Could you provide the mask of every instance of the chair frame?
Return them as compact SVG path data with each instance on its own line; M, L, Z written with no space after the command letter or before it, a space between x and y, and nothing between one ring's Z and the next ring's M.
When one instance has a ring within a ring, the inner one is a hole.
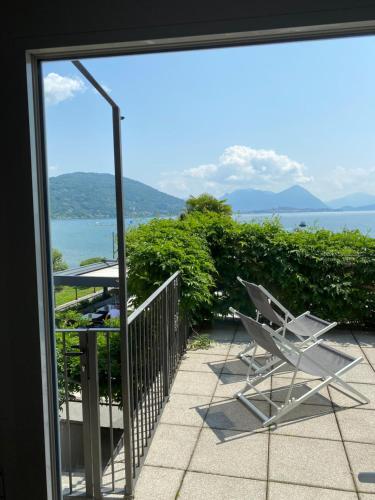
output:
M310 311L306 311L300 315L296 317L287 309L266 289L261 285L256 285L264 294L270 303L275 305L284 315L283 321L283 325L272 332L279 335L281 334L284 339L287 332L288 323L308 315L318 320L321 319L311 314ZM250 367L254 369L256 374L263 368L254 358L254 355L249 356L249 353L254 350L256 343L252 341L237 356ZM298 339L300 342L300 348L305 346L311 343L315 344L320 336L337 326L337 322L332 322L318 332L307 338L301 336L296 333L292 332ZM279 361L277 358L272 357L264 366L271 367ZM261 312L256 308L256 321L260 323ZM247 282L238 276L237 279L245 288ZM230 310L233 314L233 310L231 307Z
M271 335L280 350L286 349L298 354L298 360L294 367L291 383L283 404L279 405L273 401L263 392L257 389L255 386L272 376L279 368L285 365L293 366L291 364L284 361L279 364L271 370L268 370L264 367L251 377L250 373L251 367L249 364L245 385L245 387L233 396L238 399L250 410L262 420L263 427L277 425L277 422L288 413L325 387L329 385L337 384L344 393L361 403L370 403L368 398L340 378L344 374L362 361L363 357L353 358L352 362L335 373L325 367L314 361L314 364L327 374L318 385L310 389L307 393L296 399L292 395L301 359L309 349L321 343L323 340L318 340L303 350L277 332L271 330L266 324L262 324L263 329L265 334ZM275 415L268 417L244 396L244 392L248 392L249 388L270 404L276 411ZM257 345L254 341L255 345L253 356L255 356Z

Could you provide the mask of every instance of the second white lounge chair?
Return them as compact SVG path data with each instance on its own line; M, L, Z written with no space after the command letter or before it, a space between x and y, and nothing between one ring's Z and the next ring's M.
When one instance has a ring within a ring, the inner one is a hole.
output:
M250 375L250 366L247 376L245 390L234 394L242 403L262 420L264 426L275 424L284 416L292 410L328 385L338 384L341 391L347 392L355 400L368 403L369 399L343 380L341 376L361 362L363 357L354 358L327 345L320 340L310 345L303 350L294 344L273 331L268 325L261 324L253 319L232 309L232 311L239 316L245 328L253 339L256 345L261 347L281 362L272 370L265 371L254 376ZM282 405L278 405L263 392L259 391L256 385L271 376L281 365L289 364L293 370L292 380L284 401ZM293 396L293 391L298 370L319 378L318 384L296 400ZM265 415L242 393L251 389L269 403L275 410L271 418Z
M307 345L315 343L320 336L337 326L337 322L328 322L313 315L308 311L296 317L263 287L246 281L239 277L238 280L246 289L248 294L256 309L256 320L259 321L262 317L270 322L276 333L281 334L284 338L287 333L292 333L300 343L300 348ZM249 356L255 345L251 338L249 343L244 350L238 355L247 365L251 364L257 370L260 366L253 358Z

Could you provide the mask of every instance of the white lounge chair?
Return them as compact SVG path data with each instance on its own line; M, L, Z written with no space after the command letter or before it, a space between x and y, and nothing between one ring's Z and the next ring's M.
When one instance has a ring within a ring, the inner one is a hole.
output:
M263 287L246 281L237 276L238 281L246 288L248 294L256 309L256 320L258 321L262 318L267 319L273 327L276 327L274 331L285 337L286 333L292 333L301 342L300 347L313 343L323 334L337 326L337 322L328 322L313 315L308 311L296 317ZM256 370L260 367L254 359L249 359L249 354L254 348L254 342L251 340L244 350L239 355L240 359L248 364L252 363L252 365Z
M254 376L250 375L250 366L246 380L245 391L251 389L275 408L275 413L270 417L266 416L250 401L244 395L242 390L235 395L242 403L262 420L264 426L275 424L285 415L328 385L339 385L341 391L348 392L351 397L359 401L368 403L369 399L347 383L342 380L341 376L362 361L362 357L355 358L331 347L319 340L305 348L301 349L281 335L272 330L268 325L262 324L247 316L236 311L232 310L241 320L245 328L253 339L256 345L261 347L281 362L277 367ZM258 390L256 385L271 376L280 366L289 364L293 369L292 380L283 404L279 406L264 393ZM293 390L298 371L302 371L321 379L316 386L297 399L293 397Z

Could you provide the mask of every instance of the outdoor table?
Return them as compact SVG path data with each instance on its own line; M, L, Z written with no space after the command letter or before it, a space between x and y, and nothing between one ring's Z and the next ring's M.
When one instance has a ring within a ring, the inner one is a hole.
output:
M93 321L101 319L103 316L103 314L101 313L87 313L83 315L84 320L85 319L89 319Z

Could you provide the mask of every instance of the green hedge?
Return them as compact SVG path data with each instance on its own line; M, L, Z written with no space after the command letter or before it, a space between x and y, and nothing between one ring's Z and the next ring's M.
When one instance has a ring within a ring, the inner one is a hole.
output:
M182 284L182 307L189 312L192 317L201 318L204 314L208 315L212 308L215 271L214 262L207 243L204 237L186 230L185 224L177 220L154 220L146 224L127 231L127 241L128 287L131 294L135 294L137 306L145 300L177 270L181 270Z
M289 232L284 229L277 218L267 220L263 223L238 223L229 217L212 213L195 213L178 220L155 220L130 231L128 241L129 288L143 300L170 275L178 269L182 270L184 303L192 313L196 322L209 318L214 313L227 314L229 306L251 313L251 306L244 289L236 280L237 275L266 287L295 314L308 310L327 319L344 323L375 324L375 240L356 231L345 231L337 233L317 228L310 228Z

